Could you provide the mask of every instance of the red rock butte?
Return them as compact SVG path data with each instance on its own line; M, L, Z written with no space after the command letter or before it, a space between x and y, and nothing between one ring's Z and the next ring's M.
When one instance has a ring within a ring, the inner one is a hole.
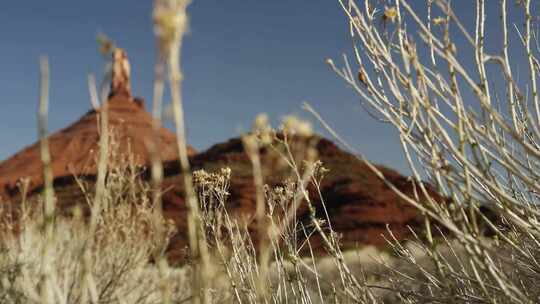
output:
M159 143L159 148L155 150L162 161L171 161L177 158L176 138L173 132L162 127L157 132L157 136L152 126L153 118L145 109L143 99L133 98L131 93L129 64L126 53L121 49L116 49L113 53L112 77L110 93L107 102L109 128L113 132L119 148L119 154L124 152L133 154L136 165L148 165L151 161L151 156L147 143ZM96 163L99 153L99 141L100 137L99 122L101 108L88 112L73 124L49 136L49 146L52 159L51 163L54 179L83 175L90 176L97 174ZM0 163L0 196L4 197L18 194L17 182L24 177L30 179L30 191L41 187L43 183L43 167L40 155L40 146L37 142L17 153L8 159ZM193 155L196 151L189 147L189 153Z
M363 245L385 246L389 226L397 239L402 240L410 236L409 227L421 229L424 222L422 216L412 205L408 204L370 170L366 164L355 156L342 150L330 141L319 137L308 138L296 137L290 142L292 150L305 151L307 142L315 141L318 157L329 171L318 188L308 187L316 217L328 218L334 230L341 236L340 245L344 248L356 248ZM174 221L177 231L171 241L168 253L172 261L180 263L186 259L187 233L187 207L184 199L183 178L177 161L176 136L164 127L154 132L152 116L144 109L143 101L132 97L130 82L130 68L125 51L116 48L113 55L111 90L107 103L109 125L115 135L120 151L133 155L137 165L149 165L152 156L147 148L149 143L159 143L156 150L164 164L163 197L163 210L165 217ZM73 176L95 176L100 137L99 126L100 108L89 112L72 125L51 135L49 141L56 194L59 205L66 207L85 203L85 196L78 184L72 181ZM211 172L228 166L232 171L226 208L230 214L239 219L248 219L248 230L254 232L255 188L251 163L240 138L235 138L197 154L191 149L191 164L193 170L202 169ZM0 163L0 195L12 202L20 200L17 182L22 178L31 178L30 196L34 196L42 185L42 164L38 142ZM283 186L285 181L293 175L288 166L280 165L281 155L273 149L261 148L260 153L265 183L272 187ZM378 165L385 178L409 196L414 193L415 186L409 179L390 169ZM306 204L301 204L296 213L298 219L304 227L310 227L310 212ZM325 253L321 237L315 234L309 238L314 252ZM440 202L444 201L427 183L428 193ZM301 244L304 240L303 233L299 232L298 239ZM253 242L257 242L257 233L252 235ZM284 150L283 146L277 145L273 148Z
M332 227L340 236L340 246L344 249L353 249L367 245L382 247L388 246L386 239L390 239L387 228L391 229L394 236L401 241L411 235L409 226L418 231L423 229L423 218L416 208L401 198L368 168L366 164L355 156L342 150L329 140L316 136L311 138L297 137L289 141L292 152L304 151L306 142L317 141L315 149L325 168L329 169L322 181L318 190L311 183L308 188L316 216L330 221ZM225 167L231 168L231 177L228 191L230 195L226 203L228 214L238 219L250 219L248 227L253 242L257 243L256 223L254 217L256 207L255 188L251 163L240 138L234 138L216 145L191 157L192 169L203 169L208 172L214 172ZM184 198L182 175L171 171L164 179L163 211L165 215L176 223L178 232L172 239L169 250L170 261L184 261L188 242L187 233L187 209ZM261 148L260 153L264 182L271 187L283 186L287 179L294 175L288 166L279 165L282 156L275 150L285 150L284 146L276 141L273 148ZM415 187L408 178L391 169L381 166L377 166L386 179L407 195L413 195ZM301 203L296 212L297 220L306 230L300 229L297 237L299 244L303 244L311 230L310 213L306 203ZM310 248L317 254L324 254L325 250L322 239L317 232L310 236ZM439 201L443 201L429 185L425 184L430 194ZM304 246L305 254L309 254L308 247ZM419 194L422 200L427 200L423 194Z

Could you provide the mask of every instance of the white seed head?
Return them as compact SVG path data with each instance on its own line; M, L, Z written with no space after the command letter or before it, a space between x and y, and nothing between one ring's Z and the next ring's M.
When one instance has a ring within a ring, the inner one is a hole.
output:
M272 128L269 122L268 114L264 113L260 113L255 119L253 125L253 133L258 136L261 144L263 145L267 145L271 144L272 140Z
M253 131L258 132L264 131L270 127L269 123L269 119L267 114L266 113L262 113L257 115L254 121L253 127Z
M172 48L176 48L180 45L182 37L187 31L188 23L188 16L186 10L191 1L189 0L155 0L153 13L154 29L155 34L158 39L161 52L170 52Z
M293 134L297 134L301 136L311 136L313 133L312 126L311 128L311 123L307 121L299 119L299 118L293 115L289 115L289 116L284 117L282 127L283 131L287 133Z
M311 136L313 133L312 127L310 122L301 120L298 124L297 131L299 135L309 137L307 136Z

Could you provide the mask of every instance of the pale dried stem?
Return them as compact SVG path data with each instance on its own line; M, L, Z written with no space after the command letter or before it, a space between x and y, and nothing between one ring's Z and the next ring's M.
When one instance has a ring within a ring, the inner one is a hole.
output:
M343 69L338 68L329 60L331 68L358 93L362 101L399 132L403 150L424 201L420 201L416 189L410 199L389 185L403 199L407 201L458 237L471 259L470 274L484 294L494 287L511 301L526 301L528 291L511 279L496 263L485 244L477 240L481 223L488 226L519 256L532 256L497 228L480 210L481 204L487 204L503 215L521 233L526 233L535 243L540 235L536 193L540 193L538 178L539 158L538 105L536 89L536 59L530 42L532 35L531 0L524 1L525 15L525 34L520 35L529 65L529 80L524 90L519 88L524 84L515 80L509 56L508 11L506 0L501 1L502 37L502 56L488 55L485 50L486 40L487 1L476 0L476 22L474 40L450 7L450 2L440 0L428 1L428 25L424 24L409 0L395 0L395 16L392 26L397 35L384 43L380 37L390 37L373 25L374 19L373 8L362 10L352 1L339 1L350 23L357 67L363 76L359 84L348 60L344 60ZM447 196L455 211L431 198L422 183L422 172L429 177L438 191ZM473 49L458 50L450 33L450 24L455 24ZM505 109L500 108L498 88L489 85L501 77L505 84L507 104ZM530 91L536 119L530 119L529 106L522 96ZM501 68L502 74L487 74L488 63L497 63ZM471 109L472 101L465 102L464 92L476 102L483 115L478 115ZM432 3L436 3L446 18L433 18ZM461 62L465 56L473 56L475 63L471 68ZM429 56L425 58L420 56L418 40L422 42ZM433 255L439 274L443 274L442 260ZM378 175L376 166L367 165ZM412 34L411 27L418 31ZM377 84L371 81L376 76ZM508 120L503 110L509 113ZM433 244L432 236L427 239Z

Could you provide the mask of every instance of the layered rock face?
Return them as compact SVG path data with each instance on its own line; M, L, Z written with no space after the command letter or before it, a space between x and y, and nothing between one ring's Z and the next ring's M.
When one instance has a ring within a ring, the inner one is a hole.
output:
M157 154L164 161L170 161L177 158L175 134L166 128L161 128L155 133L152 127L153 120L150 114L145 110L143 100L132 97L129 81L130 77L129 65L125 52L118 48L113 55L113 64L111 88L107 102L109 126L114 139L123 152L133 154L136 165L146 165L150 163L151 157L149 144L158 145ZM91 176L96 174L96 163L99 153L99 140L100 136L99 121L101 109L96 109L88 112L73 124L49 136L49 143L52 160L52 169L55 180L69 179L74 176ZM17 182L22 178L30 178L30 191L38 190L42 186L43 180L42 176L43 168L40 153L39 141L0 163L0 194L5 200L18 194ZM190 148L189 153L194 154L195 150Z
M320 194L314 185L310 184L308 188L317 217L329 220L333 230L339 234L342 248L349 249L367 245L386 246L385 236L388 237L387 224L397 239L403 239L410 235L409 227L420 228L423 220L415 208L404 201L368 168L366 164L353 155L343 151L330 141L322 138L310 138L316 142L315 148L323 165L328 171L320 182ZM236 138L224 143L216 145L192 158L193 168L212 172L225 167L231 167L230 196L226 203L228 213L237 218L247 220L250 230L255 232L255 189L251 164L240 139ZM164 182L164 189L168 189L163 196L164 211L167 216L175 221L179 232L174 238L171 248L171 256L180 261L183 257L187 242L186 233L186 222L187 210L183 195L182 176L170 171ZM270 187L281 186L290 178L294 179L294 174L282 161L282 157L275 151L280 149L279 145L272 148L264 148L260 151L264 180ZM379 166L384 176L406 194L413 195L413 184L405 177L393 170ZM304 201L297 210L297 218L306 227L311 227L308 206ZM314 234L310 238L310 243L315 252L324 252L321 236ZM291 142L293 146L299 142L301 151L306 139ZM299 232L298 237L299 242L305 241L304 232ZM256 243L256 232L251 235ZM431 195L437 197L436 193L430 189Z

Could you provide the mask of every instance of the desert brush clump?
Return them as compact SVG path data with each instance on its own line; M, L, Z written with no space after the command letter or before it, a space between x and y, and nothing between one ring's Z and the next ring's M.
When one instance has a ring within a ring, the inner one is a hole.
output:
M185 296L183 285L187 283L181 270L169 270L164 277L158 270L159 265L151 262L163 253L174 230L174 225L157 213L150 200L149 187L140 177L141 168L136 168L127 156L121 158L110 148L114 169L108 172L99 210L86 205L71 206L69 211L64 211L47 224L44 215L43 198L20 202L20 206L3 207L0 247L2 252L0 256L1 279L0 296L3 303L162 303L163 283L168 285L172 295ZM85 181L79 181L83 192L87 194L89 204L93 203L90 189L84 186ZM95 225L91 230L89 209ZM50 236L44 228L51 225ZM46 280L43 275L43 271L49 272ZM45 259L45 252L50 255Z
M416 237L414 249L428 257L429 267L419 261L414 253L390 238L399 259L415 270L413 274L390 269L394 274L390 286L383 287L393 293L398 301L410 303L535 303L539 301L538 289L533 287L537 281L540 226L538 219L538 183L540 107L537 87L539 50L535 14L539 8L535 1L472 1L468 4L474 12L471 19L455 9L455 2L443 0L418 1L396 0L377 4L373 1L339 1L349 25L349 34L352 44L352 56L344 56L343 66L339 67L332 59L326 60L331 69L356 92L368 113L395 129L417 186L416 196L401 195L427 216L425 224L426 238ZM443 203L433 198L421 204L417 195L428 194L421 179L427 179L447 201ZM435 237L439 229L445 230L443 240ZM485 226L490 238L482 237ZM496 216L488 216L484 210L491 210Z

